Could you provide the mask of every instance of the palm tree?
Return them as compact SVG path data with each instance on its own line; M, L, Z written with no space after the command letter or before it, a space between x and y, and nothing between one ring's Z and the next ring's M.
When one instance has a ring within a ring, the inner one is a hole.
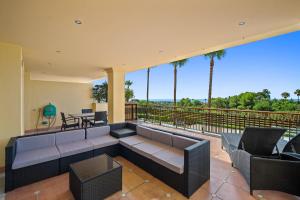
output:
M146 95L147 101L147 106L149 102L149 86L150 72L151 68L149 66L147 69L147 91Z
M286 98L290 97L290 93L286 92L282 92L284 93L281 93L281 95L284 99L288 99Z
M125 84L127 87L128 90L133 83L132 81L128 80L127 81L126 79Z
M176 106L176 100L177 84L177 70L178 66L179 68L184 66L187 63L188 59L184 59L176 61L170 63L172 66L173 64L174 70L174 106Z
M224 57L226 53L225 50L220 50L218 51L217 51L205 54L204 56L210 59L210 70L209 83L208 100L208 106L210 109L211 105L212 88L213 71L214 67L214 60L216 57L219 61L220 60Z
M298 97L298 104L299 104L300 90L300 89L296 89L298 90L295 90L294 94Z

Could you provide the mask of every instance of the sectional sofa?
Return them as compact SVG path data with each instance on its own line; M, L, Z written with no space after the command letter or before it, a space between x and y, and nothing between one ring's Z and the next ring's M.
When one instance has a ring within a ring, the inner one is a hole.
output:
M114 156L120 155L139 166L156 177L188 197L192 195L210 176L210 166L209 141L184 137L171 133L153 129L129 123L113 124L106 126L53 133L41 134L30 136L24 136L11 138L6 147L6 162L5 191L9 191L15 188L67 172L70 164L82 160L105 153ZM123 136L120 138L113 137L113 132L122 133L129 132L132 131L128 136ZM120 130L125 127L127 130Z

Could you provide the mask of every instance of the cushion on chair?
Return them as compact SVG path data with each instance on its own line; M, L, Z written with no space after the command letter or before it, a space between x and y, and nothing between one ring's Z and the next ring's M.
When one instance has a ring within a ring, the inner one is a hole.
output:
M60 153L61 157L65 157L73 155L80 153L86 152L92 150L93 150L93 145L84 140L82 141L73 142L69 143L65 143L57 145L57 147Z
M181 136L173 135L172 137L173 147L184 150L185 148L190 146L199 142L199 141L185 137Z
M117 138L121 138L131 136L136 134L136 131L128 128L124 128L120 129L112 130L110 133L111 135Z
M28 151L36 149L44 148L48 147L55 146L55 135L53 134L48 134L44 135L39 135L26 137L20 138L17 139L17 152L21 152Z
M150 159L151 159L152 154L156 153L162 150L170 148L169 146L158 142L152 141L148 141L143 143L137 144L132 146L131 149L137 153Z
M170 149L166 149L153 154L152 155L152 160L153 160L163 166L179 174L182 174L184 171L184 151L176 148L168 148Z
M85 131L84 129L80 129L78 130L66 131L58 133L55 134L56 144L57 145L63 144L66 143L76 142L81 141L85 139Z
M152 133L154 130L143 126L137 125L136 127L136 131L138 135L151 139L152 139Z
M52 147L42 148L34 150L26 151L17 153L14 161L12 167L12 169L17 169L33 165L49 161L54 160L60 158L60 155L56 147L54 146Z
M87 131L86 135L87 139L89 139L103 136L108 135L109 135L110 130L110 126L102 126L100 127L88 128Z
M96 149L112 145L118 144L119 142L119 140L109 135L105 135L105 136L98 137L86 140L89 142L89 143L93 145L93 149Z
M159 142L167 145L172 146L172 134L165 132L157 130L153 130L151 136L152 140L157 141Z
M148 139L138 135L135 135L133 136L122 138L120 140L120 144L121 144L126 147L130 149L131 149L133 145L136 145L142 143L146 141L151 141Z

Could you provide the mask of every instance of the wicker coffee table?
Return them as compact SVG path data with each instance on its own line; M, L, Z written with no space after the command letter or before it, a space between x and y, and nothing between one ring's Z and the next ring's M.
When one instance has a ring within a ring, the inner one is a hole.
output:
M76 200L98 200L103 199L113 194L118 191L122 190L122 166L113 160L110 156L105 154L78 162L70 165L69 183L71 191Z

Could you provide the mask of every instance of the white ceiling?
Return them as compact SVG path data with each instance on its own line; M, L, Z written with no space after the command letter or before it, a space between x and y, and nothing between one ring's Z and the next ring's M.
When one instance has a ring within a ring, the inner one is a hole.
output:
M0 0L0 42L14 43L22 46L25 65L26 69L31 72L58 76L79 77L91 79L99 78L104 75L104 68L121 67L128 71L139 69L205 53L210 51L233 46L293 31L300 30L300 0L294 0ZM73 22L77 19L81 20L82 24L78 25ZM247 23L243 26L237 25L242 21Z

